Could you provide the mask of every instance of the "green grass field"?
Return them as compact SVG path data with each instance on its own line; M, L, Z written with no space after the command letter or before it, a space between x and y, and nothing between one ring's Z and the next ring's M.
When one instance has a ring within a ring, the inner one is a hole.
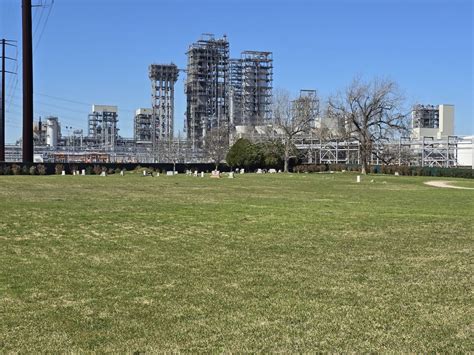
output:
M422 184L431 178L368 176L358 185L354 174L341 174L245 175L232 180L188 177L94 176L0 176L0 351L38 352L91 351L149 352L162 351L221 352L387 351L408 352L473 352L472 269L474 190L437 189ZM445 179L469 186L467 180Z

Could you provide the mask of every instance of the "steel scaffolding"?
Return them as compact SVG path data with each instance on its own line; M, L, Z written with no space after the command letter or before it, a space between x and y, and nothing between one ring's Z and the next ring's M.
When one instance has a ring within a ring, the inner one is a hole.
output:
M149 77L151 81L152 93L152 131L151 135L154 145L158 141L172 139L174 126L174 86L178 78L178 67L174 64L153 64L149 66Z
M117 125L118 119L117 106L93 105L92 113L88 115L88 138L95 146L99 146L107 150L112 150L115 148L118 136L118 130Z
M192 147L195 148L201 146L204 138L209 130L229 124L227 91L229 71L229 43L226 36L220 39L215 39L213 34L203 34L202 38L190 46L187 52L188 59L187 68L187 78L185 86L185 92L187 96L186 127L188 139L192 142Z

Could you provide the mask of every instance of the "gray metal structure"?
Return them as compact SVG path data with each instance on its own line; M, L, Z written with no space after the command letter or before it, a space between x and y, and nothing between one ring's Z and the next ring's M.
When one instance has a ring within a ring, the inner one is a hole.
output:
M151 137L154 145L156 145L158 141L173 139L174 121L174 86L178 78L178 69L176 65L172 63L170 64L153 64L149 66L149 77L151 81L152 95L152 128Z
M115 149L118 137L118 129L117 125L118 121L118 111L116 106L98 105L93 105L92 112L88 117L88 137L90 142L96 147L101 147L106 150L111 150Z
M187 137L191 142L193 149L202 146L204 138L209 130L223 126L228 126L229 121L228 108L229 53L229 43L225 35L221 38L216 39L213 34L203 34L201 39L191 45L186 53L188 57L187 70L187 77L185 85L185 91L187 98L186 123L186 129Z
M230 63L230 88L229 88L231 103L231 122L235 125L250 125L255 126L269 123L271 118L271 110L273 82L273 63L272 52L252 51L242 51L240 59L232 59Z

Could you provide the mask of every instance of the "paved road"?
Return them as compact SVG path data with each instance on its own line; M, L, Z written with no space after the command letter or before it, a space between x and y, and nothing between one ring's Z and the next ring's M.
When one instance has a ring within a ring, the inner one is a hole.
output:
M425 184L430 186L444 188L464 189L467 190L474 190L474 188L464 187L459 186L455 186L451 185L452 181L429 181L425 182Z

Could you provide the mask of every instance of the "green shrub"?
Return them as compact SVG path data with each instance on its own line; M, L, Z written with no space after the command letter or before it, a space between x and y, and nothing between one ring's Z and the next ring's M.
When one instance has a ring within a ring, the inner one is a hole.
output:
M57 175L61 175L63 170L64 170L64 165L62 164L56 164L55 167L55 174Z
M41 164L37 166L37 171L39 175L46 175L46 167L43 165Z
M20 175L21 173L21 166L17 165L18 164L14 164L11 166L11 170L14 176L15 175Z
M105 168L103 168L99 165L94 165L93 169L92 167L92 172L96 175L100 175L104 169Z

